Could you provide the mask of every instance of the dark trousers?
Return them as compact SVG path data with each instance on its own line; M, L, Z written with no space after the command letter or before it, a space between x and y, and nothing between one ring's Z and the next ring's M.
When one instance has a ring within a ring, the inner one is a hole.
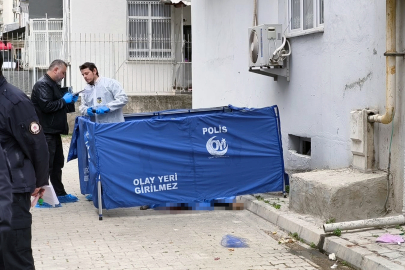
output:
M30 193L23 193L19 194L13 194L12 213L12 230L4 232L0 234L0 269L3 270L30 270L35 269L31 246L31 229L32 217L30 212L29 212L31 204L30 199Z
M57 196L63 196L67 194L64 188L62 181L62 169L64 165L64 159L62 143L61 138L59 134L45 134L48 146L49 156L49 172L50 180Z

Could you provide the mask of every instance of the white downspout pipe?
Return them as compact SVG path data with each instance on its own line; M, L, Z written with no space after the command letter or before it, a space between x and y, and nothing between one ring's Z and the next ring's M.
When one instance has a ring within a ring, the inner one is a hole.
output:
M384 115L372 115L367 118L371 122L376 122L384 124L389 124L393 119L395 111L396 93L396 55L386 55L386 104L385 109L386 111ZM396 53L396 0L387 0L386 3L386 53Z
M376 122L384 124L389 124L393 119L395 111L396 93L396 55L395 57L396 49L396 0L386 0L386 68L386 111L384 115L372 115L368 117L369 122ZM328 224L324 224L323 227L325 232L331 232L337 229L344 230L358 229L372 227L378 227L383 226L405 224L405 177L404 179L403 206L402 215L396 216L362 220L344 222Z

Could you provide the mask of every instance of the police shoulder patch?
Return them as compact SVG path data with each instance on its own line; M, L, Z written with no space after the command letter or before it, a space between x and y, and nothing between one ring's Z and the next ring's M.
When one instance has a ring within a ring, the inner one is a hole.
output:
M41 128L40 124L34 121L34 122L31 123L29 127L29 131L33 134L39 134L41 130Z

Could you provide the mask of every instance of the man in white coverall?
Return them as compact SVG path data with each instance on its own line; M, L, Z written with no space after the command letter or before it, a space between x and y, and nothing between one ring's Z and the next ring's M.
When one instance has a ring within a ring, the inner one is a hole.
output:
M123 112L123 108L126 104L128 100L127 96L124 91L119 82L113 79L99 76L98 70L94 63L86 62L79 67L82 75L87 84L81 95L81 104L79 108L81 114L90 116L91 120L98 123L124 122Z
M90 116L91 121L99 123L103 123L124 122L123 112L123 108L126 104L128 100L127 96L124 91L119 82L113 79L99 76L98 70L94 63L86 62L79 67L83 77L87 83L84 90L81 94L81 104L79 108L81 114ZM86 196L87 200L92 200L92 193Z

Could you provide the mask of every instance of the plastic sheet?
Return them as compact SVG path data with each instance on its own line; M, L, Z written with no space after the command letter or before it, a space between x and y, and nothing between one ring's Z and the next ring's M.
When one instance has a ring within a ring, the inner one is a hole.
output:
M387 243L394 243L399 244L404 242L404 240L401 236L397 235L385 234L376 239L376 242Z
M248 241L245 239L241 238L231 235L228 234L223 237L221 241L221 245L228 248L246 248L250 246L246 243Z

